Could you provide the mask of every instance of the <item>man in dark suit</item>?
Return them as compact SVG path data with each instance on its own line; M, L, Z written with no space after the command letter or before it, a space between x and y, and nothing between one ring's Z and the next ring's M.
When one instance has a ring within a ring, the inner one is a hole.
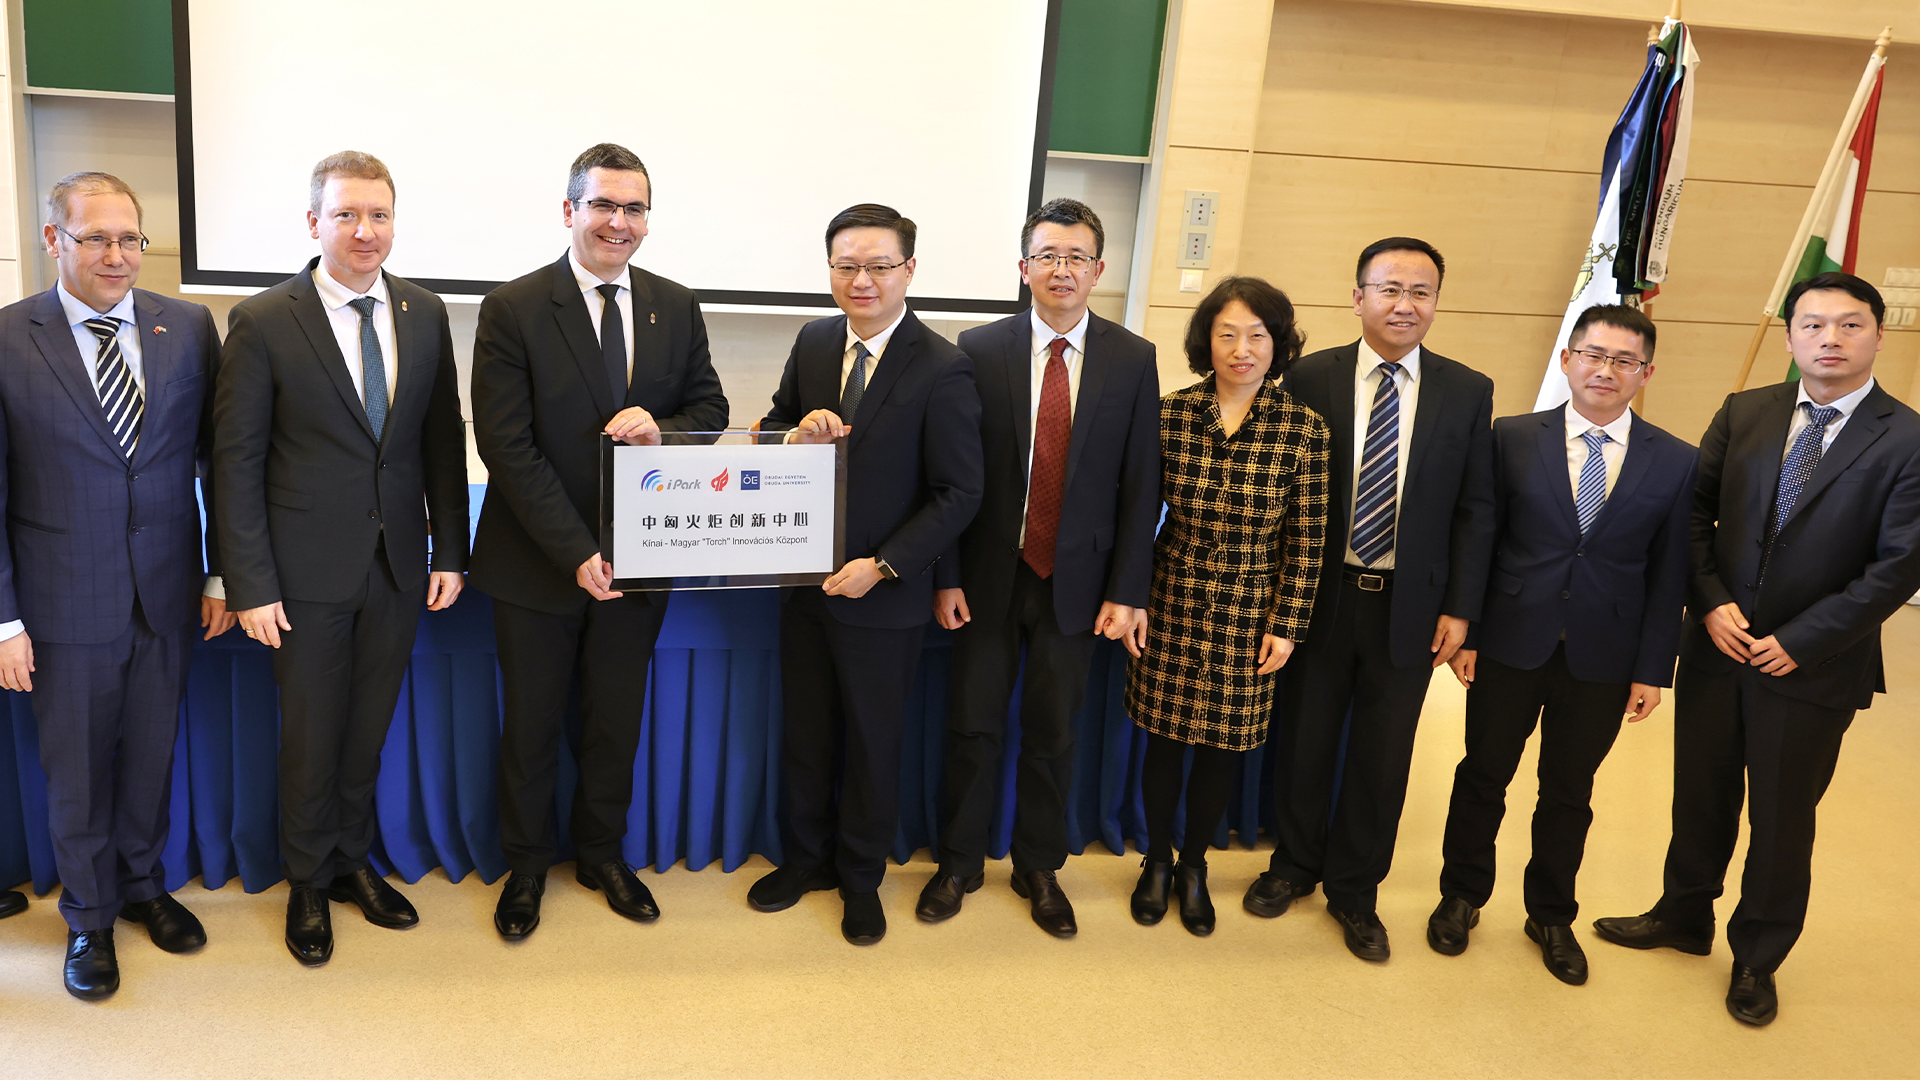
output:
M1439 252L1422 240L1396 236L1369 245L1359 256L1352 302L1363 328L1360 341L1305 357L1287 374L1286 390L1329 421L1333 454L1332 493L1322 580L1306 639L1290 669L1273 735L1276 845L1270 868L1250 887L1243 904L1253 914L1272 918L1324 882L1329 913L1342 925L1348 949L1362 959L1384 961L1389 955L1388 933L1376 914L1377 887L1390 869L1418 720L1433 669L1449 661L1481 609L1495 528L1492 490L1491 381L1481 373L1420 347L1434 316L1445 267Z
M692 290L629 264L648 231L651 183L642 161L623 147L603 142L582 153L573 163L562 211L573 241L561 259L493 290L481 306L472 380L476 443L491 475L474 545L473 582L495 598L495 628L505 693L499 791L502 842L511 872L496 907L495 927L508 940L524 939L537 927L548 868L559 858L554 790L565 709L577 672L584 723L575 756L580 771L569 822L580 884L605 891L611 909L639 922L657 918L657 904L622 856L652 651L666 611L668 593L613 591L613 569L601 553L601 434L635 444L658 445L661 431L716 431L727 426L729 408L710 358L704 319Z
M1691 532L1691 589L1676 686L1673 822L1661 900L1644 916L1597 919L1594 929L1614 944L1708 954L1714 936L1714 910L1737 839L1743 797L1751 830L1739 901L1726 930L1734 959L1726 1006L1739 1022L1764 1026L1778 1014L1774 973L1801 933L1808 903L1816 808L1832 777L1844 734L1855 713L1885 689L1879 626L1920 588L1920 416L1876 384L1872 368L1882 340L1885 305L1876 288L1852 275L1835 272L1796 283L1784 301L1788 343L1800 380L1729 395L1703 438Z
M112 928L117 917L145 925L154 943L168 952L190 952L207 940L200 922L165 891L160 855L168 832L172 756L196 617L210 639L233 624L203 568L218 566L217 543L203 535L195 487L211 439L210 399L219 362L217 332L207 308L134 289L146 245L137 196L121 179L95 172L71 174L52 187L43 239L60 272L56 287L0 310L0 502L6 541L0 548L0 686L31 694L48 788L49 827L63 891L59 907L69 926L64 977L69 992L85 1000L105 999L120 985ZM0 895L0 911L11 915L27 906L21 893Z
M979 396L986 482L980 512L962 535L957 556L937 563L934 611L941 626L955 631L940 868L922 892L916 915L929 923L956 915L966 893L979 889L999 792L1000 762L1010 697L1025 653L1017 774L1012 887L1030 902L1033 921L1058 938L1078 932L1073 910L1055 875L1067 857L1067 801L1072 783L1075 716L1082 702L1096 634L1145 637L1136 615L1147 604L1154 534L1160 512L1157 371L1153 344L1088 311L1089 297L1101 274L1105 231L1090 207L1072 199L1058 199L1031 212L1022 231L1021 273L1034 299L1031 310L961 334L959 346L972 359Z
M895 832L904 710L915 676L934 592L934 563L953 547L979 507L982 487L980 404L968 356L921 324L905 304L914 269L915 224L888 207L862 203L839 213L825 231L832 293L844 316L811 321L798 333L762 431L787 431L787 440L820 443L846 438L845 561L819 588L797 587L783 591L781 635L784 725L781 768L783 864L750 887L750 906L767 913L792 907L807 891L839 888L844 901L843 936L857 946L880 941L887 925L877 894Z
M1697 454L1693 447L1634 415L1629 405L1653 373L1656 327L1640 310L1623 305L1595 305L1578 315L1560 359L1572 398L1562 407L1494 422L1496 549L1482 614L1450 666L1467 690L1465 756L1457 766L1445 834L1440 903L1428 921L1428 943L1445 956L1461 954L1496 881L1495 845L1509 785L1536 722L1541 729L1538 802L1532 818L1532 857L1525 872L1526 935L1539 944L1546 969L1566 984L1581 985L1587 979L1587 960L1570 927L1578 909L1574 886L1590 824L1593 777L1619 733L1623 712L1632 723L1650 716L1671 682L1686 592L1688 535Z
M229 601L248 635L272 647L281 711L279 778L282 852L290 888L285 941L297 960L312 967L328 962L334 948L328 901L352 902L377 926L400 929L417 924L417 912L366 860L375 833L374 794L381 755L413 646L423 598L432 611L450 606L461 591L468 546L465 434L446 310L435 294L381 270L393 240L394 186L385 166L368 154L348 151L321 160L311 174L308 226L322 253L292 278L239 304L232 313L217 396L214 471Z

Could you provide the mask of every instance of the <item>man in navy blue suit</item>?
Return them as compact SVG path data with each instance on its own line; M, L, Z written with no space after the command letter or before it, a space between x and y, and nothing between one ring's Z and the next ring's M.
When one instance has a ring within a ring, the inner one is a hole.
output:
M219 357L218 333L207 308L134 288L146 244L138 198L124 182L106 173L73 173L53 185L43 239L60 272L56 287L0 310L0 492L6 543L0 546L0 686L32 694L48 788L49 820L69 931L64 976L68 992L87 1001L106 998L120 985L112 928L117 917L145 925L156 946L171 952L191 952L207 940L199 920L165 891L160 856L167 834L173 746L196 618L210 639L233 625L223 600L203 595L205 567L219 565L214 542L204 538L194 481L211 445L210 399Z
M1570 927L1578 910L1573 889L1592 815L1590 801L1595 773L1618 736L1623 712L1632 723L1651 715L1672 680L1688 574L1688 530L1697 455L1692 446L1634 415L1629 404L1653 374L1656 327L1643 313L1626 305L1596 305L1578 316L1560 358L1572 399L1562 407L1494 422L1497 539L1481 618L1450 665L1468 691L1464 756L1456 771L1445 837L1440 903L1429 920L1428 942L1440 954L1460 955L1495 884L1495 846L1508 788L1536 722L1541 730L1539 797L1532 820L1533 850L1524 878L1527 936L1539 944L1546 969L1566 984L1581 985L1588 976L1587 960Z

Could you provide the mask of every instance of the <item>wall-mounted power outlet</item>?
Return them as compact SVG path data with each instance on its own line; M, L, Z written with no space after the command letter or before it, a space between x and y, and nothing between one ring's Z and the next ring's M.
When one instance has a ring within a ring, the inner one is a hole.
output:
M1187 190L1186 194L1178 248L1176 252L1176 267L1182 269L1204 269L1210 267L1220 194L1216 191Z
M1210 259L1212 237L1210 232L1202 231L1189 231L1184 235L1181 258L1183 265L1190 262L1198 266L1204 266Z

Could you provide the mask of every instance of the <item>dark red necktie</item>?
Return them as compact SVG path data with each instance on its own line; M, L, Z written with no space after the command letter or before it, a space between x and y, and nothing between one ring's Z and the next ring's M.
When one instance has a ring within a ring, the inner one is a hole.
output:
M1050 578L1054 568L1055 547L1064 487L1064 476L1071 431L1069 378L1063 355L1069 342L1061 336L1050 342L1050 356L1045 369L1038 413L1034 426L1023 559L1041 579Z

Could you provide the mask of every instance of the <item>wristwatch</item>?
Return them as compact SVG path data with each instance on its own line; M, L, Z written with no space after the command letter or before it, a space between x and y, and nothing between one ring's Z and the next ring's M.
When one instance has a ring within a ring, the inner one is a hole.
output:
M899 575L884 558L875 556L875 566L885 580L897 580Z

